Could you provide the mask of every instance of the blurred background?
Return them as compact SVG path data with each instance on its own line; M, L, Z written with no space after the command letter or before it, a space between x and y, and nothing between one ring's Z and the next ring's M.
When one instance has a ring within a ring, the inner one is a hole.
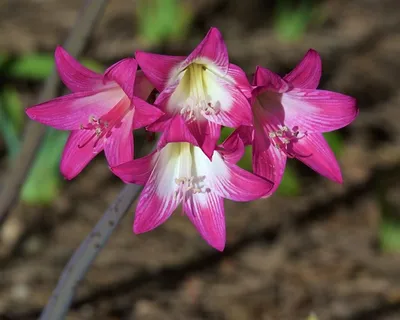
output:
M232 62L239 65L250 75L259 64L283 75L292 69L310 47L319 51L323 61L323 75L320 88L344 93L357 98L361 114L349 127L326 136L342 167L344 184L338 185L319 176L298 162L290 161L281 187L271 198L250 203L226 202L227 248L222 255L207 245L184 216L177 214L155 231L138 236L132 234L133 208L128 213L80 285L67 319L129 320L216 319L230 320L261 319L303 320L313 311L320 320L383 320L400 319L400 95L400 5L398 0L253 0L239 1L217 0L114 0L109 3L80 60L86 65L99 71L138 49L173 55L186 55L198 44L212 25L218 27L224 36ZM120 190L122 183L110 173L102 154L77 178L66 183L59 174L58 165L67 133L48 130L39 154L20 195L20 201L0 230L0 319L19 320L36 319L55 286L64 265ZM27 118L23 109L35 103L42 85L52 70L54 47L64 42L83 4L77 0L0 0L0 184L10 165L18 155ZM251 153L247 152L240 165L249 168Z

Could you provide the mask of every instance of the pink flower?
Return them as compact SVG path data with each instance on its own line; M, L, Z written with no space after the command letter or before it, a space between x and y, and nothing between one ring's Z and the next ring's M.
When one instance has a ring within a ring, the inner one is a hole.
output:
M180 142L187 141L201 147L207 156L211 158L216 143L219 138L221 125L236 128L240 125L251 125L251 107L248 100L251 96L251 87L244 72L237 66L229 63L227 49L220 32L215 28L211 28L206 36L188 57L176 56L170 56L141 52L136 52L136 58L145 75L160 92L155 104L167 114L159 120L147 128L152 131L164 131L169 126L178 124L183 125L180 129L181 133L166 142Z
M107 160L111 167L133 159L133 152L134 148L132 130L148 125L158 119L163 113L157 108L145 102L142 98L147 99L153 88L142 73L137 72L137 62L132 58L123 59L106 70L104 74L98 74L86 68L80 64L61 47L57 47L55 54L55 60L59 75L64 83L73 93L28 108L26 112L31 119L60 130L72 130L63 152L60 168L63 175L68 179L72 179L100 152L104 149Z
M167 220L181 202L183 210L205 240L216 249L223 251L225 244L225 224L223 198L239 201L247 201L254 200L267 195L274 185L269 181L252 174L238 167L235 163L243 156L244 146L241 140L233 136L216 149L212 162L198 147L186 142L169 143L162 148L145 157L128 162L112 169L114 173L126 182L145 185L139 200L136 211L133 229L135 233L142 233L152 230Z
M338 93L317 89L321 75L321 60L319 54L313 50L309 50L301 62L288 74L283 78L272 72L261 67L257 67L253 82L254 87L253 91L252 104L254 120L253 127L241 127L236 132L243 140L245 144L253 144L253 170L256 174L271 180L275 183L273 192L278 186L284 171L287 157L296 158L320 174L334 181L341 183L342 179L340 168L334 155L321 133L336 130L345 126L352 122L358 114L355 98Z

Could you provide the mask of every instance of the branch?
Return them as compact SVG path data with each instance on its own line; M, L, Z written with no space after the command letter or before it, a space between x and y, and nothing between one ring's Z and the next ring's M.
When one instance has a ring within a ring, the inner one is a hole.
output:
M136 199L143 187L131 184L127 184L121 191L114 202L107 210L91 232L81 244L75 252L63 271L56 288L53 292L46 306L41 315L39 320L60 320L64 318L68 310L78 284L82 279L93 261L105 245L113 231L123 217L125 213Z
M45 133L46 127L33 121L29 121L26 128L22 144L20 153L14 164L7 175L0 191L0 226L4 223L13 205L19 196L20 190L29 172L31 166L39 148L43 137ZM89 0L85 2L82 11L68 37L64 45L65 49L74 56L78 56L81 52L97 20L103 13L107 0ZM38 103L51 99L57 94L57 90L60 81L55 67L46 81L39 96Z

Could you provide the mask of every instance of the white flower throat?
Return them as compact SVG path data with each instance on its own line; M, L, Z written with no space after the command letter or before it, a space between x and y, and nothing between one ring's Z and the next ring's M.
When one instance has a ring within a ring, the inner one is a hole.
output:
M200 173L199 171L201 164L194 154L194 146L189 143L173 143L172 149L174 148L173 152L176 157L178 161L176 171L177 175L175 177L174 181L176 185L176 188L174 193L174 197L179 198L184 201L190 196L200 193L206 193L212 190L206 186L206 175Z
M203 64L192 63L182 72L183 74L179 84L174 93L179 100L177 101L180 114L188 121L193 121L202 117L202 115L216 115L220 110L220 102L213 102L210 95L211 86L216 86L215 79L211 79L216 76Z

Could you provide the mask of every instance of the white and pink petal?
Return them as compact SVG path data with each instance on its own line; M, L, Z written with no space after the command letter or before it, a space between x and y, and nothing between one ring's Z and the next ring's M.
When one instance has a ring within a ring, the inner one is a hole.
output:
M149 53L141 51L136 51L135 56L138 63L144 73L148 79L154 86L160 92L166 88L177 76L180 69L180 65L185 59L185 57L179 56L172 56Z
M110 110L123 98L123 94L121 90L117 88L94 93L88 92L78 92L56 98L40 104L27 108L26 113L31 119L60 130L76 130L89 122L91 117L99 118Z
M226 239L225 220L223 198L212 192L207 193L199 193L192 196L184 203L184 210L190 220L194 225L200 234L207 242L211 246L220 251L224 250Z
M214 72L216 72L220 75L226 75L228 71L229 67L229 61L227 48L224 42L222 35L218 29L214 27L211 27L204 39L201 42L185 60L182 64L181 69L184 69L192 63L197 63L207 65L208 68L212 68Z
M334 92L322 90L302 89L294 89L286 93L282 94L281 103L284 109L285 115L285 124L291 128L297 126L302 132L306 131L311 133L316 132L326 132L336 130L348 125L355 119L358 114L358 110L355 99L346 95Z

